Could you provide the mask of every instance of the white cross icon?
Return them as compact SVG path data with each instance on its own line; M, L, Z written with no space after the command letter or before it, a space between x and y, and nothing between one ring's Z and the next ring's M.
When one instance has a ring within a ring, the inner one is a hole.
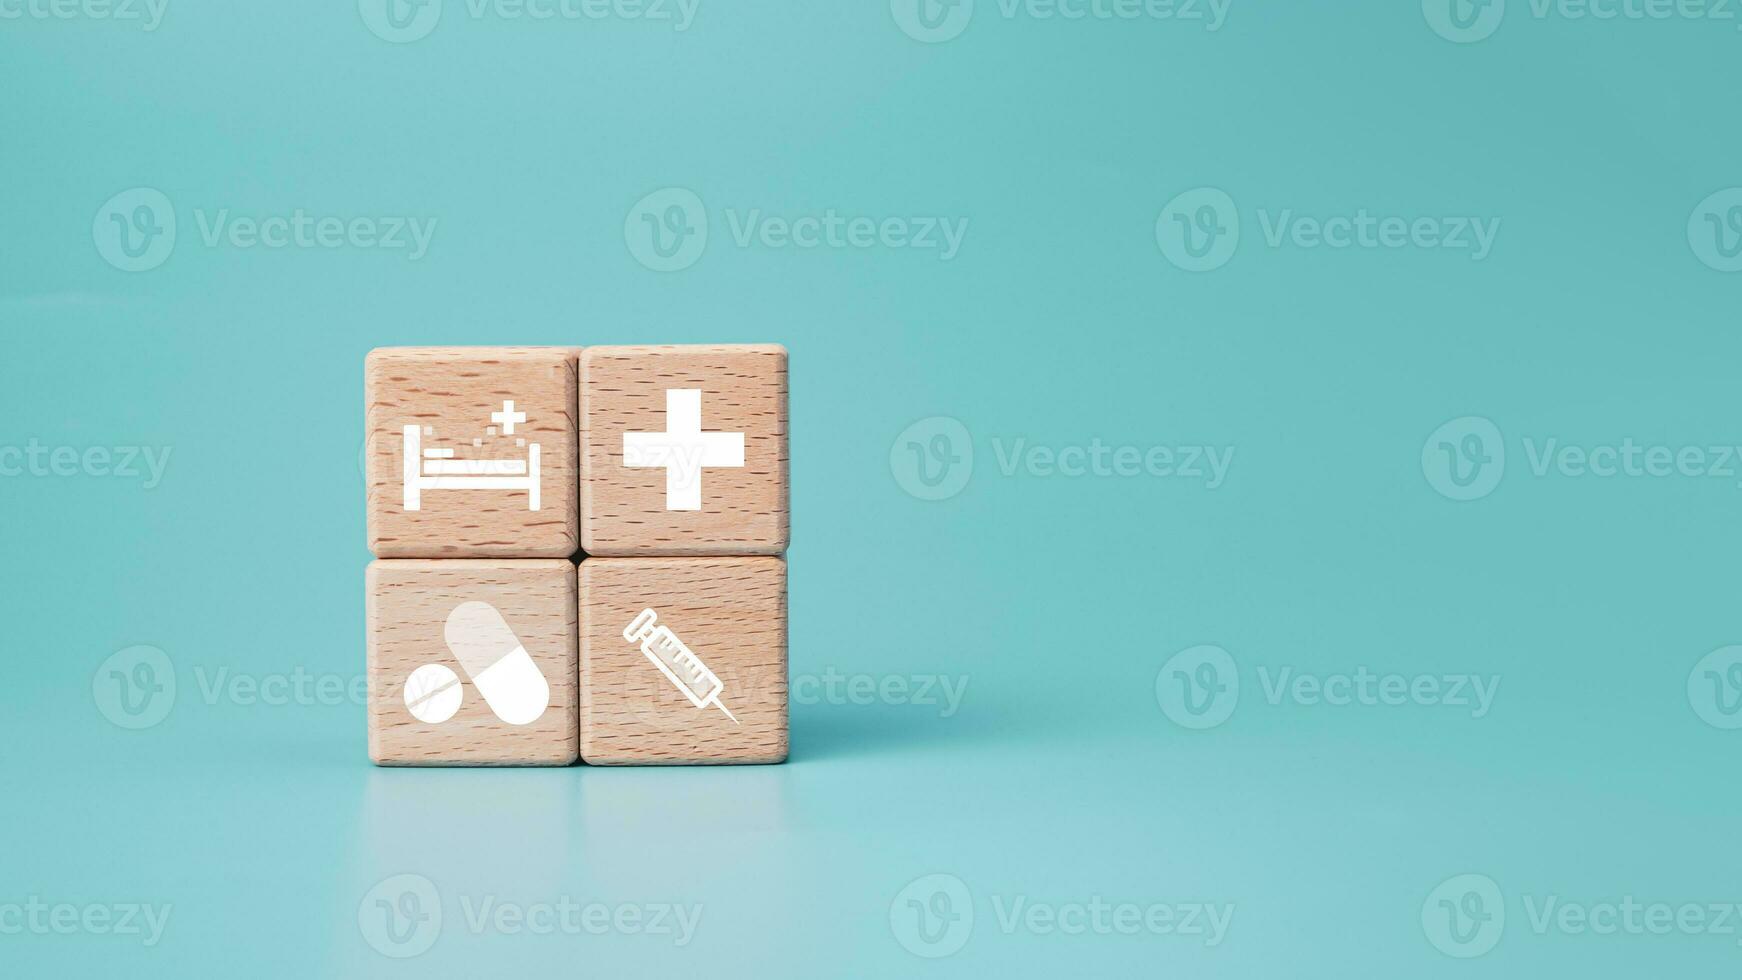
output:
M744 432L701 432L701 391L697 389L667 389L666 394L666 432L625 432L623 439L624 465L628 467L666 467L666 510L701 511L701 477L703 467L742 467L744 463Z
M490 416L491 420L502 425L504 434L513 435L516 423L524 423L527 419L526 413L515 411L515 404L513 400L504 400L503 405L503 410L499 412L493 412Z

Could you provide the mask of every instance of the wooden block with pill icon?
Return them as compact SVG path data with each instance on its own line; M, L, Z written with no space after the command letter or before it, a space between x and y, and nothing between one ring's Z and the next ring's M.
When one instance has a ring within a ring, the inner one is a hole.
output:
M380 558L570 557L578 550L577 347L408 347L374 349L365 360L368 544Z
M606 346L584 348L580 356L581 537L584 553L596 556L780 555L786 550L789 531L787 353L780 345Z
M778 556L734 557L587 558L580 564L580 749L583 760L593 765L652 765L777 763L786 760L788 749L786 565Z
M375 763L387 766L570 765L578 758L576 565L566 559L376 559L367 570L367 651L369 751Z

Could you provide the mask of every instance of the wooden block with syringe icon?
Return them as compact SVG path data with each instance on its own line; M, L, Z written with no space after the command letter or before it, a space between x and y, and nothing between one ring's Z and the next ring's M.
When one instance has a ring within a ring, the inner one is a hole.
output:
M781 762L787 752L785 551L788 533L786 352L770 344L575 348L408 348L375 350L366 361L370 545L378 558L369 575L370 746L376 762L389 765L559 765L580 757L596 764ZM566 603L550 600L565 559L581 561Z

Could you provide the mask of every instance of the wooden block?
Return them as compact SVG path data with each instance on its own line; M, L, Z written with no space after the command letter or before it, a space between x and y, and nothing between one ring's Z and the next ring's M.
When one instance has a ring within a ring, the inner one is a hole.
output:
M380 765L569 765L577 758L577 610L575 565L566 559L377 559L367 572L368 727L371 758Z
M602 765L659 764L769 763L785 761L788 749L788 713L785 561L778 557L726 557L718 558L588 558L580 564L581 616L581 754L586 763Z
M577 348L384 348L370 352L365 364L369 546L377 557L569 557L577 551Z
M784 553L788 542L787 356L780 345L590 347L582 352L580 408L582 548L587 554L604 556L773 555Z

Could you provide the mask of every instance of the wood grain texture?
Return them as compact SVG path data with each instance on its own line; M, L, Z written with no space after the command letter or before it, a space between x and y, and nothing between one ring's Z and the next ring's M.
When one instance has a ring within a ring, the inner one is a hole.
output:
M452 347L448 348L383 348L370 352L365 363L368 545L377 557L569 557L578 551L577 348ZM404 508L404 425L432 426L433 433L423 437L423 449L452 449L457 460L525 461L530 443L539 444L541 508L529 511L527 491L516 489L444 489L423 491L420 511ZM491 417L507 399L527 417L510 436Z
M589 347L581 353L580 409L582 549L591 556L705 555L777 555L786 551L789 531L787 353L780 345ZM624 466L624 432L666 432L666 391L685 388L701 389L702 430L745 433L745 466L736 468L706 468L701 471L701 511L667 510L665 469L658 467L634 468Z
M580 564L581 618L581 754L586 763L599 765L650 764L771 763L785 761L788 750L786 563L779 557L726 557L722 558L588 558ZM723 681L722 703L739 719L736 725L716 707L695 707L624 635L625 626L648 607Z
M367 652L369 749L372 760L382 765L569 765L577 759L577 605L575 565L566 559L460 559L444 560L378 559L367 571ZM551 703L542 716L528 725L513 726L497 718L446 644L444 629L449 613L461 603L476 600L492 604L529 653L550 686ZM415 719L404 703L404 682L415 668L432 663L450 667L463 681L464 701L456 715L436 725Z

